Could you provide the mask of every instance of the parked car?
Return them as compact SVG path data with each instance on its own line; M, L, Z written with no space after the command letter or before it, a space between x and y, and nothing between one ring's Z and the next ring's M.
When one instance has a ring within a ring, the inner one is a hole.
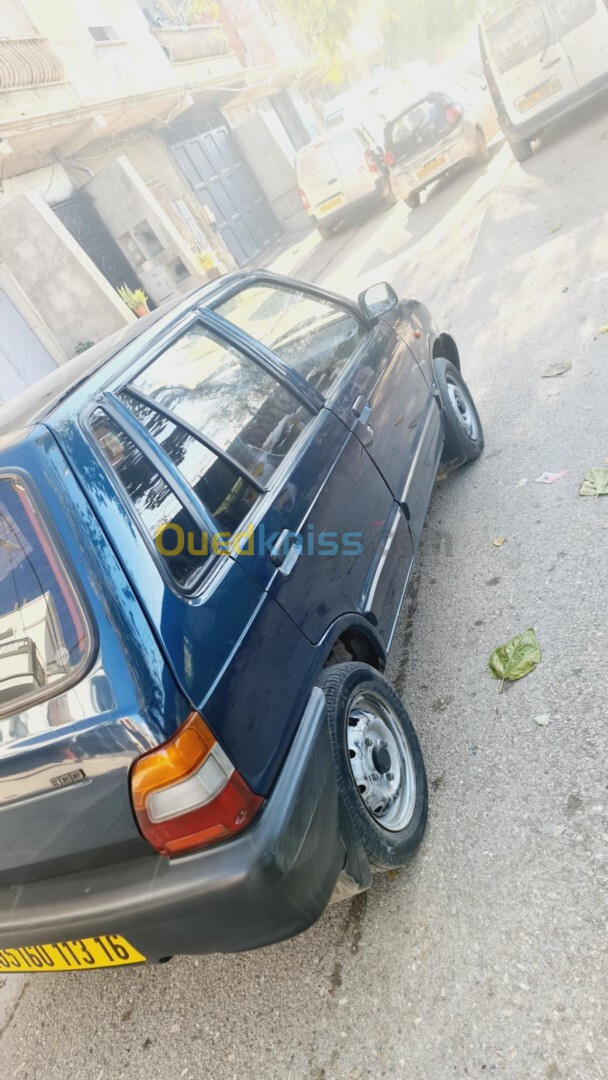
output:
M532 155L532 142L547 126L608 89L608 5L605 0L501 0L500 4L489 9L480 28L480 40L483 64L502 128L518 161L526 161Z
M333 899L369 888L372 870L402 866L422 841L427 815L427 785L419 741L403 704L382 673L411 571L440 459L461 464L480 456L484 434L451 336L437 333L427 309L381 284L363 293L358 303L269 273L249 271L226 276L71 361L4 409L0 438L0 969L7 972L73 970L164 960L173 955L249 949L278 941L310 927Z
M429 90L414 98L406 108L387 124L385 131L385 143L394 193L414 209L420 205L420 194L428 186L464 162L471 161L482 163L488 158L488 143L499 130L497 115L489 93L476 78L465 74L444 82L438 82Z
M305 209L321 236L328 237L337 225L356 215L364 205L383 202L391 206L395 202L389 171L382 148L365 127L344 125L332 128L319 139L300 150L296 158L296 174L300 195Z

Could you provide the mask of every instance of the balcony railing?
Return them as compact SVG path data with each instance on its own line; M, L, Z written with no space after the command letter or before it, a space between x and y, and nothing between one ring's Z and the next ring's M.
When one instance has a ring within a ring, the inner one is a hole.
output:
M230 54L232 50L228 39L221 26L217 25L208 25L165 27L154 27L152 31L164 49L172 63L190 62Z
M40 38L0 39L0 90L26 89L59 83L65 81L65 72L61 61L51 48L47 40Z

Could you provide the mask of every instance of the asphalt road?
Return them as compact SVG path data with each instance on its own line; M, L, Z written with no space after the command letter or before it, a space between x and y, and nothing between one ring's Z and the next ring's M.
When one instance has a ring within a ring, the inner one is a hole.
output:
M401 206L323 243L307 237L279 261L281 267L355 293L362 284L386 278L432 305L438 323L460 341L465 374L476 395L486 430L487 450L482 461L438 484L414 584L391 657L390 672L418 727L431 781L430 825L425 845L409 869L378 880L370 893L332 909L308 935L257 954L175 960L165 967L45 977L19 977L0 991L5 1020L0 1042L0 1072L4 1078L181 1078L402 1078L406 1080L494 1077L511 1080L608 1078L607 943L608 738L606 708L608 501L578 498L581 477L608 458L608 337L597 333L608 321L608 105L553 132L538 155L522 168L501 147L487 168L444 184L411 216ZM500 694L486 667L491 649L529 627L535 627L544 654L537 672ZM542 379L545 368L560 360L573 365L560 379ZM550 487L533 482L545 470L569 474Z

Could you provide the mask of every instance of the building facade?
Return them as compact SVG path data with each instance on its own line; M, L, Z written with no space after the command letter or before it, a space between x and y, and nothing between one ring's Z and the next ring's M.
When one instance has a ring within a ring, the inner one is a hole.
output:
M299 53L274 9L253 0L228 0L217 8L191 0L36 0L3 0L0 12L0 318L7 331L0 341L0 404L79 351L113 333L135 317L116 292L120 286L144 290L152 308L220 273L251 262L286 229L302 226L292 161L297 149L315 133L312 114L300 85L311 65Z

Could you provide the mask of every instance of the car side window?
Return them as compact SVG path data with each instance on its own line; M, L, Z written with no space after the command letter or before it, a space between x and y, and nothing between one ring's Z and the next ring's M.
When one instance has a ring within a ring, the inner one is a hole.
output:
M170 417L178 426L181 421L212 443L219 459L225 454L239 468L265 486L313 418L313 412L272 375L234 347L213 337L202 325L196 325L185 333L136 376L131 385L152 409L156 404L170 413ZM217 492L222 485L214 482L221 473L224 477L225 498L231 493L234 470L227 472L225 458L208 469L204 459L193 465L195 450L190 444L179 467L208 475L208 483L213 472L214 495L211 502L217 504ZM179 436L171 432L161 437L168 445ZM212 513L218 510L209 506Z
M216 306L217 313L261 342L319 392L326 397L358 347L368 334L368 329L353 313L328 300L322 299L292 287L265 283L248 286Z

